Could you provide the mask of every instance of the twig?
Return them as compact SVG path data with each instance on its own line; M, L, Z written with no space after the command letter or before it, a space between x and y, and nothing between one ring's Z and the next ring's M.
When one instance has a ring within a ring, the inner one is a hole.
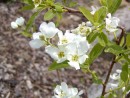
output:
M125 98L130 98L130 91L126 96Z
M114 55L114 56L109 69L105 82L103 84L102 96L104 96L106 94L105 89L106 91L106 86L108 82L111 72L113 67L116 62L115 63L116 55ZM117 27L122 30L122 31L119 38L116 42L117 45L119 45L125 33L124 28L120 27Z
M64 7L63 7L67 12L72 13L82 13L80 11L72 8Z
M61 84L61 78L59 70L56 70L59 81Z

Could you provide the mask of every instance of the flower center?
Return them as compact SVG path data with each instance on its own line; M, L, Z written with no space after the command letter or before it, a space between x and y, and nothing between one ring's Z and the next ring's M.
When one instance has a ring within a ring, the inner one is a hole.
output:
M68 40L65 38L64 37L61 41L63 45L64 44L68 43Z
M78 55L73 55L72 57L72 61L78 61L79 58Z
M63 53L62 51L58 53L58 57L61 58L63 58L65 56L64 51Z

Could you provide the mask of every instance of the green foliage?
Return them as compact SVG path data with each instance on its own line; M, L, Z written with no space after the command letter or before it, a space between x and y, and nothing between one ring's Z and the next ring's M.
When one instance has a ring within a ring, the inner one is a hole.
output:
M90 33L87 37L87 41L90 43L95 42L93 41L97 38L98 34L97 32L94 32Z
M89 54L89 59L88 57L89 61L89 65L90 64L103 52L104 47L102 46L98 43L93 47L93 48Z
M126 38L126 42L127 48L130 48L130 34L127 34Z
M119 54L124 52L124 49L120 46L113 43L113 44L110 45L106 47L104 51L107 52L111 53L115 55L119 55Z
M102 32L98 34L98 43L99 41L100 45L105 46L107 45L109 41L108 40L107 36Z
M121 75L121 78L125 83L128 79L129 75L128 64L126 62L122 67L122 71L120 77Z
M69 61L65 61L61 63L57 63L55 60L50 66L49 69L50 71L58 69L70 67L69 66L67 62Z
M120 5L122 1L123 0L100 0L101 5L106 6L108 9L109 14L110 13L114 13L118 8Z
M105 17L106 17L107 12L107 8L104 6L103 6L97 10L94 15L94 22L97 23L102 23L103 22Z
M53 10L48 10L44 15L44 20L51 20L54 16L55 18L55 14Z
M40 9L39 11L35 12L30 18L27 23L26 30L27 32L31 26L32 26L34 21L38 15L41 11Z
M93 16L90 12L89 10L84 7L79 7L80 12L82 12L82 13L90 22L94 24L94 21Z

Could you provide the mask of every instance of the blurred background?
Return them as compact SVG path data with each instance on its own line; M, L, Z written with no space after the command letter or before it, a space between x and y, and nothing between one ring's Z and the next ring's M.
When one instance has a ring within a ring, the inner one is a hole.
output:
M57 77L57 72L55 71L51 71L53 72L48 71L48 67L52 62L53 61L44 51L44 47L41 48L37 50L33 50L29 45L30 38L27 38L21 35L19 30L13 30L10 25L10 23L16 19L16 18L21 16L28 20L29 18L32 14L32 12L30 11L21 12L20 9L24 4L20 3L20 0L0 0L0 98L52 98L54 86L61 83ZM89 74L85 74L80 70L76 71L72 68L73 69L64 69L59 71L61 76L62 81L66 82L68 84L78 88L84 90L83 98L87 98L87 96L90 98L95 98L99 94L101 90L101 86L98 86L92 83L92 76ZM64 14L63 18L60 22L59 30L60 29L64 31L68 29L72 29L78 26L79 22L80 23L87 20L84 17L78 14L73 14L68 13ZM126 28L127 32L130 32L130 0L123 0L123 1L118 11L113 15L121 19L120 25ZM111 60L112 55L108 54L106 55L102 55L97 59L95 61L91 66L91 69L96 71L99 76L103 79L105 79L104 78L109 67L109 63ZM98 0L76 0L79 4L91 9L91 5L98 6L99 6L99 4ZM35 22L37 27L44 21L43 18L44 12L42 12L38 17ZM120 68L120 65L117 64L113 70L117 69L115 68ZM110 38L112 38L111 36L110 34ZM59 1L61 0L56 0Z

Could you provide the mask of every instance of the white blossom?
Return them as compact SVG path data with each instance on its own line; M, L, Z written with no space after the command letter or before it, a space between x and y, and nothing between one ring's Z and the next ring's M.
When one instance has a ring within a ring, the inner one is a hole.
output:
M42 39L39 37L44 37L43 33L39 32L35 33L33 33L32 38L34 39L29 42L29 43L31 47L35 49L39 48L45 44L44 40L40 40Z
M43 35L47 38L51 38L55 36L57 32L58 34L59 30L56 28L54 23L53 22L49 22L48 24L45 22L44 22L40 25L39 30L42 34L43 32Z
M65 34L63 36L63 32L58 32L58 34L59 40L58 45L66 45L73 42L73 40L76 35L72 33L71 34L69 30L66 30Z
M16 24L20 26L24 25L25 19L22 17L18 18L17 18L15 22L16 22Z
M68 52L67 55L67 59L69 60L68 64L73 67L77 70L80 69L80 64L83 64L85 62L86 58L88 58L88 56L86 54L87 50L88 52L88 47L89 47L87 42L85 41L81 41L83 42L69 44L67 47Z
M16 21L11 22L11 26L13 29L17 29L19 25L20 26L24 25L24 23L25 19L22 17L18 18L17 17Z
M62 45L58 45L58 47L50 46L50 45L45 48L46 53L48 53L53 59L57 61L57 63L60 63L66 60L66 54L67 56L66 48Z
M117 69L116 72L117 73L114 73L111 75L110 76L111 79L115 80L119 80L120 78L120 76L121 70Z
M106 16L108 16L108 18L106 18L106 30L108 30L110 32L114 32L118 30L117 27L120 21L120 19L116 17L112 17L110 13Z
M91 14L94 15L95 13L99 8L97 7L91 6L92 9Z
M60 85L57 85L55 89L54 90L54 96L51 98L80 98L80 95L83 94L83 91L78 92L78 89L76 88L69 88L67 84L64 82L62 82L60 87Z
M70 31L73 33L78 34L84 36L85 36L89 33L92 32L92 28L88 26L90 26L93 25L89 22L85 23L84 21L82 24L78 24L80 25L76 28Z
M17 22L11 22L11 26L13 29L17 29L18 27L19 26L15 23Z
M113 89L118 87L118 83L108 83L108 85L111 86L109 87Z

